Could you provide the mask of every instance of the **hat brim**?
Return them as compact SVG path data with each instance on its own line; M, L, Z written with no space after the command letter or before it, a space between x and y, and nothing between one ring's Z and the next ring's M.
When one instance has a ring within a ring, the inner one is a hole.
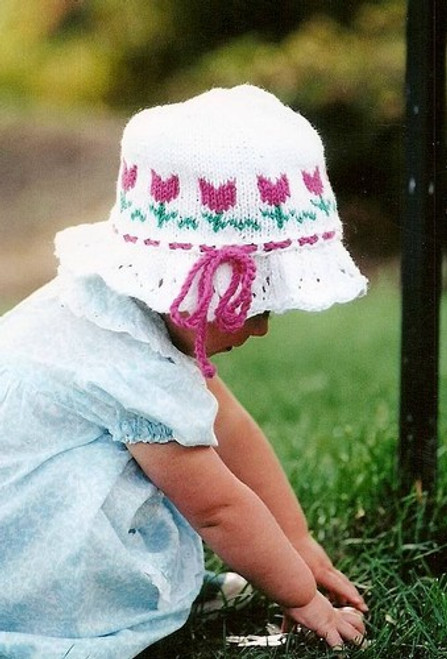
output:
M77 277L98 275L116 292L141 300L157 313L169 313L172 302L177 297L188 274L200 256L200 248L187 250L171 249L167 246L137 244L124 240L113 231L110 220L91 224L83 224L65 229L56 235L55 252L59 260L59 271ZM247 316L252 316L268 311L283 313L289 310L322 311L338 303L346 303L364 294L367 289L367 280L359 271L339 237L314 245L296 245L272 251L258 251L251 256L256 264L256 277L252 287L252 302ZM215 278L216 301L210 308L209 321L213 320L213 313L218 300L228 286L231 270L227 264L222 264ZM196 288L192 286L182 305L182 309L191 312L196 308Z

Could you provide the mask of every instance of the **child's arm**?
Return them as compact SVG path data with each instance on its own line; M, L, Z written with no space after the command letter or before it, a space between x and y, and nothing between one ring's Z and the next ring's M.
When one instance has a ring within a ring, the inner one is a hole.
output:
M318 584L327 590L331 597L340 604L348 603L365 612L369 609L353 584L340 572L334 566L321 546L310 536L303 511L271 446L262 431L252 418L218 377L208 381L208 387L218 401L219 407L215 428L219 443L218 452L224 462L233 473L262 499L273 515L287 537L309 566Z
M355 641L364 635L364 627L361 618L350 610L336 609L317 591L315 581L310 570L283 533L273 516L258 496L230 472L212 447L184 447L175 442L164 444L149 444L139 443L128 445L128 449L146 474L168 497L215 552L234 569L243 575L272 599L282 605L291 619L314 630L332 646L339 645L345 640Z

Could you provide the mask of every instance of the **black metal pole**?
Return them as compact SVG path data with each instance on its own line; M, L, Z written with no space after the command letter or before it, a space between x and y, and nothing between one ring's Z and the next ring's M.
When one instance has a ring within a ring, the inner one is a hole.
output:
M420 494L424 491L434 494L436 488L437 450L439 332L439 314L441 283L441 244L445 229L445 176L446 172L445 151L445 60L446 0L408 0L407 22L406 97L406 133L405 212L402 229L402 307L399 475L404 491L415 489Z

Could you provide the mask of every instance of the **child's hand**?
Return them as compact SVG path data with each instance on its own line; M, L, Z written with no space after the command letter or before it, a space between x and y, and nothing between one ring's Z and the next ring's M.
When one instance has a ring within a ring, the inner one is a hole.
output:
M338 605L350 605L364 613L368 612L368 607L356 588L343 573L336 569L322 547L307 533L295 547L300 555L310 568L318 585L326 591L329 598Z
M297 623L313 631L320 637L324 639L330 647L341 647L346 640L360 646L366 633L362 614L350 607L336 609L331 604L321 593L317 592L314 598L306 606L284 609L285 616L283 626L283 631L290 631L293 627Z

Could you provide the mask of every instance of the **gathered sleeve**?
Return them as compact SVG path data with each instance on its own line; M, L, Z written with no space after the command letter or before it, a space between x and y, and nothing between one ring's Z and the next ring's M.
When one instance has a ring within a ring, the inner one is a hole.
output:
M217 402L200 377L192 377L188 369L157 354L146 355L143 361L132 363L132 350L126 350L126 363L121 359L111 360L103 366L97 361L77 377L81 397L77 405L83 408L81 413L105 428L114 441L129 444L139 442L159 442L176 441L185 446L203 445L208 446L218 445L213 427L217 410Z

